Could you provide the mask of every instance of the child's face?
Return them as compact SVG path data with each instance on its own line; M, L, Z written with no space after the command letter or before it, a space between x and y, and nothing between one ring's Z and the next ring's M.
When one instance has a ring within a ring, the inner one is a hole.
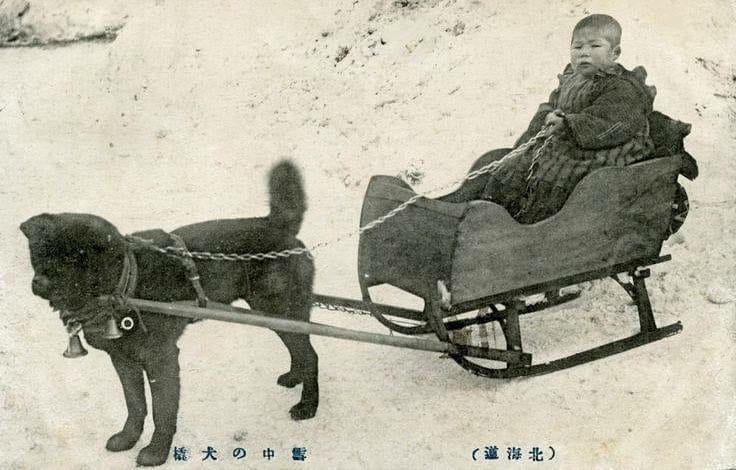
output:
M573 35L571 46L571 63L573 70L581 72L583 75L588 77L593 75L599 70L604 70L615 64L615 62L620 54L620 46L612 47L606 38L602 35L600 31L594 28L583 28Z

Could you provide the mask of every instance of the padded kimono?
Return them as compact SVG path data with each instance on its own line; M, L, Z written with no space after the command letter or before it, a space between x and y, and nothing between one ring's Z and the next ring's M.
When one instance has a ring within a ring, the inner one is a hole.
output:
M646 72L640 66L630 72L617 63L611 70L600 71L590 79L574 72L569 64L559 79L559 87L553 91L548 102L541 105L526 131L517 142L517 147L538 133L542 129L546 115L557 108L564 112L564 123L561 131L520 153L504 159L491 170L482 196L503 206L521 223L532 223L545 219L560 210L578 182L591 171L606 166L624 166L653 156L654 146L649 135L648 117L651 113L655 91L644 83Z

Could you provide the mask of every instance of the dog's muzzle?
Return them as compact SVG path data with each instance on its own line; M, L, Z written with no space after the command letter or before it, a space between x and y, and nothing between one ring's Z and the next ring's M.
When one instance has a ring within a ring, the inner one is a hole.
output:
M51 283L47 277L39 275L35 275L32 281L32 290L33 294L48 300L49 291L50 293Z

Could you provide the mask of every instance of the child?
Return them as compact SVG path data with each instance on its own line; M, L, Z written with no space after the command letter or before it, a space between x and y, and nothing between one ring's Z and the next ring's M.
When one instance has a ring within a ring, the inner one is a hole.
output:
M648 116L652 111L654 92L643 83L645 72L640 67L631 73L616 62L620 54L621 27L615 19L607 15L594 14L582 19L573 29L570 63L559 77L560 85L552 93L548 102L541 105L527 130L517 142L517 147L526 142L547 125L546 137L522 152L500 161L498 166L491 170L482 196L502 205L521 223L533 223L548 217L560 210L577 183L592 170L606 166L622 166L648 158L654 151L649 135Z

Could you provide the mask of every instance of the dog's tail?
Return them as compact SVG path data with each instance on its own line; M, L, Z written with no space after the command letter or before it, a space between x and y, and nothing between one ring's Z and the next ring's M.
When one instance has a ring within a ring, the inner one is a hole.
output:
M299 231L307 208L306 198L300 173L296 166L291 161L283 161L272 167L269 177L270 209L269 217L272 223L292 235L296 235Z

